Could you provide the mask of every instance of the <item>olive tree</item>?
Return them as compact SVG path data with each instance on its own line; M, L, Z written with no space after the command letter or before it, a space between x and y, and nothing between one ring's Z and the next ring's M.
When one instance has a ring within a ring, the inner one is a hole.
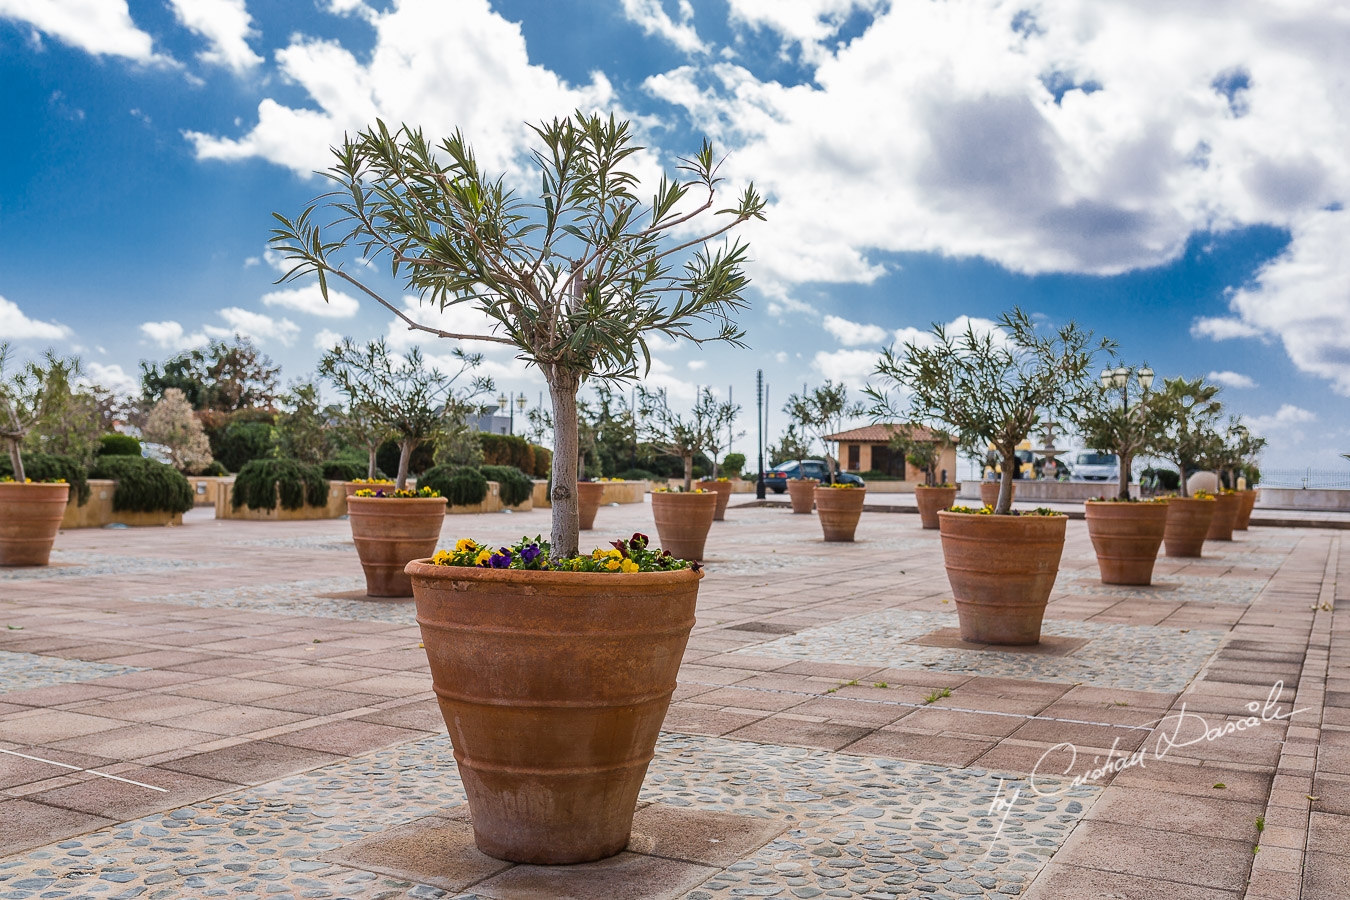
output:
M1242 423L1240 417L1231 416L1227 425L1219 434L1220 440L1215 449L1215 454L1209 461L1219 476L1221 485L1226 475L1228 486L1233 489L1237 489L1237 473L1247 466L1254 466L1256 459L1267 444L1266 439L1252 434Z
M1205 383L1203 377L1190 380L1179 376L1165 380L1163 389L1155 399L1161 424L1153 446L1154 453L1175 464L1178 468L1180 497L1188 497L1187 474L1221 452L1222 439L1217 430L1222 404L1217 398L1219 386Z
M895 430L889 442L889 447L902 455L907 462L920 469L924 474L925 484L931 486L936 483L936 470L941 458L943 445L949 438L944 432L934 431L928 439L922 439L914 436L914 426Z
M7 448L15 481L22 483L26 478L22 457L22 449L26 438L35 426L49 416L70 391L70 386L80 373L79 360L60 358L49 350L40 361L32 361L11 369L11 351L8 343L0 343L0 436Z
M709 460L712 468L710 477L715 481L719 476L719 464L723 451L729 450L732 442L736 439L745 435L744 430L733 434L732 429L742 407L728 400L722 402L709 388L703 388L696 404L696 416L701 416L707 423L703 445L699 448Z
M708 415L717 402L708 389L704 388L689 415L674 412L669 405L666 389L649 390L639 387L638 392L638 410L643 438L661 453L677 457L683 462L683 490L692 490L693 459L708 444L711 421ZM711 402L704 402L704 392Z
M935 323L929 341L905 343L899 353L893 346L885 349L874 371L880 381L908 396L903 402L884 387L870 386L864 390L871 401L869 412L875 422L899 417L934 427L943 426L956 435L964 448L991 444L1001 459L1002 478L994 513L1002 516L1011 513L1013 471L1017 468L1016 451L1043 416L1066 418L1091 397L1095 387L1090 375L1096 353L1115 348L1106 338L1094 344L1092 333L1071 322L1057 330L1040 332L1024 312L1016 308L1000 316L996 330L977 332L970 323L962 334L949 334L943 325Z
M827 380L823 385L802 393L790 395L783 409L791 422L799 426L809 435L820 441L824 450L830 483L834 482L838 461L830 452L827 436L841 431L845 418L862 414L862 405L849 402L845 384Z
M1118 459L1118 499L1129 500L1129 483L1134 459L1137 455L1151 452L1157 444L1163 423L1159 410L1162 398L1142 386L1137 378L1124 377L1099 386L1076 412L1073 422L1081 433L1085 444L1098 452L1114 453Z
M378 469L377 462L377 453L380 446L388 439L390 433L388 424L369 403L360 399L349 401L347 409L342 412L337 425L339 435L348 445L361 448L367 451L368 456L367 479L374 480Z
M338 186L292 219L278 214L272 242L295 265L283 281L314 273L325 298L332 278L346 281L399 317L409 328L449 340L497 342L517 348L520 359L539 368L549 388L554 426L551 547L555 558L576 554L578 539L576 395L585 380L632 379L650 366L648 334L698 342L716 340L744 346L731 316L746 305L745 246L738 241L714 247L707 243L750 219L762 219L765 201L748 185L737 200L718 209L719 163L706 139L696 153L682 159L676 178L663 177L648 203L639 199L634 155L639 152L628 123L579 113L532 127L539 144L531 156L539 179L538 197L528 198L481 169L466 138L458 132L436 145L408 125L392 131L381 121L335 149L336 163L326 174ZM384 261L407 293L443 312L474 308L490 325L475 331L450 331L422 323L387 295L343 268L340 257L347 248ZM328 227L317 221L320 205L335 212ZM712 334L695 334L696 327L713 324Z

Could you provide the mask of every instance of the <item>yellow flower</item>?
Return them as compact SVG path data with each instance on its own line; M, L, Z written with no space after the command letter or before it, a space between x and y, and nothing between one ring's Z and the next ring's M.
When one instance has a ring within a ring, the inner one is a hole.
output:
M604 568L610 571L615 571L621 568L621 564L620 560L611 558L606 560L604 564Z
M624 559L620 564L620 570L625 573L631 573L639 571L639 566L630 559Z
M470 539L465 538L457 541L455 548L455 552L469 552L478 549L476 542Z
M484 549L479 552L475 560L475 563L480 565L490 560L492 554L490 550Z
M600 548L596 548L592 554L592 558L597 561L601 559L605 556L605 551Z
M607 557L615 559L622 558L623 555L621 551L617 549L611 549L605 554Z

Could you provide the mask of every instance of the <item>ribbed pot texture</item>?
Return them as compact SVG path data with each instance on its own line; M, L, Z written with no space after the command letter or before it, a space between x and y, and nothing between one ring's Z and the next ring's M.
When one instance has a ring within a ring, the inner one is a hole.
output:
M997 516L942 512L938 513L944 560L957 608L961 639L976 643L1023 645L1038 643L1045 608L1056 579L1065 538L1067 518L1063 516Z
M980 483L980 495L983 506L995 507L997 503L1000 486L1000 481L985 481ZM1011 498L1015 500L1017 484L1015 480L1011 486Z
M365 574L368 597L408 597L413 595L411 580L403 569L409 561L431 556L434 552L446 514L446 498L383 498L350 496L347 500L349 520L355 544Z
M69 496L69 484L17 483L2 483L0 487L0 566L44 566L48 564L52 548L63 518Z
M1160 546L1163 539L1168 517L1167 505L1162 503L1089 502L1085 504L1087 529L1095 550L1103 584L1149 585Z
M939 510L950 508L955 502L958 491L957 487L938 487L916 486L915 491L915 497L920 516L923 529L935 529L939 528L938 514Z
M1204 542L1217 506L1216 501L1211 499L1181 498L1169 499L1167 520L1164 538L1165 556L1177 558L1192 558L1201 556Z
M689 571L629 574L541 572L434 566L421 560L409 563L419 623L435 689L467 795L477 848L491 857L526 864L573 864L604 858L622 851L629 841L635 805L667 711L694 616L700 573Z
M578 482L579 517L579 530L593 530L595 517L600 504L605 487L604 483L596 482Z
M1241 501L1235 525L1235 530L1248 530L1251 516L1258 497L1258 489L1252 489L1238 493Z
M823 529L825 542L854 542L856 529L862 512L866 492L865 488L849 488L815 487L814 498L817 514Z
M819 479L791 479L786 482L793 514L809 514L813 511L814 497L813 491L819 483Z
M719 481L705 481L698 482L696 486L706 491L716 492L717 502L714 521L724 521L729 500L732 494L732 485L729 481L725 482Z
M1219 493L1215 499L1215 511L1210 523L1206 536L1206 540L1216 540L1229 541L1233 540L1233 535L1242 502L1241 496L1236 493Z
M668 550L678 558L697 561L703 558L708 533L716 511L717 494L708 493L654 492L651 495L653 512L661 549Z

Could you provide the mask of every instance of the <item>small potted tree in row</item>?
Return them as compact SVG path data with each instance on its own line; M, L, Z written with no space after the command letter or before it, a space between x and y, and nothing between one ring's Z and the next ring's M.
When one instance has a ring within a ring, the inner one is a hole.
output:
M826 542L852 542L862 513L866 492L865 488L837 482L838 462L836 456L830 453L830 436L839 433L846 418L862 413L861 408L848 400L846 385L828 380L823 385L801 394L790 395L784 409L794 423L799 424L807 434L819 441L824 449L827 469L827 482L821 485L808 478L789 483L789 493L804 494L809 483L811 499L821 522ZM798 511L798 498L794 495L792 500L794 512Z
M718 496L715 492L692 486L693 457L706 445L710 421L708 417L715 403L696 402L689 416L671 411L665 388L651 391L639 387L639 409L645 440L661 453L680 458L683 464L684 476L681 491L657 488L651 495L652 512L662 547L684 560L699 560L703 558L708 533L716 515Z
M745 246L707 244L743 222L763 217L764 201L750 186L731 204L718 206L717 158L708 142L681 163L686 179L662 179L649 203L640 201L630 124L579 114L535 127L539 148L532 157L543 187L534 202L481 170L462 134L433 145L413 128L392 132L382 123L348 140L336 152L334 205L346 237L327 242L310 206L293 221L279 215L273 243L299 264L292 276L314 272L324 293L331 277L350 281L413 328L449 340L485 340L516 347L522 360L539 368L548 386L554 427L550 538L492 550L463 538L452 553L409 563L426 652L466 791L477 847L491 856L526 863L576 863L614 855L628 845L634 810L692 626L701 571L650 548L641 534L585 556L578 555L578 390L584 380L636 379L649 358L646 336L744 344L732 316L746 305ZM407 292L442 311L475 310L490 327L469 333L427 326L339 265L339 252L348 247L386 259Z
M1216 471L1218 491L1215 512L1205 539L1231 541L1243 512L1245 502L1244 495L1251 492L1239 492L1237 488L1237 474L1246 459L1264 446L1264 439L1253 438L1238 417L1231 417L1228 426L1221 431L1208 464Z
M976 332L971 324L960 335L950 335L942 325L934 325L932 343L906 343L900 353L887 347L874 370L881 381L909 393L904 420L944 427L959 436L963 445L992 444L1002 459L1002 482L996 505L973 510L958 506L938 513L943 551L964 641L995 644L1032 644L1038 642L1046 604L1056 579L1065 537L1065 516L1045 510L1018 513L1011 509L1015 452L1043 415L1064 419L1091 397L1094 387L1089 377L1095 352L1114 347L1104 339L1094 349L1091 334L1071 322L1051 334L1039 334L1027 314L1016 308L999 319L1001 334ZM897 417L896 403L885 389L869 386L874 421Z
M729 400L723 402L707 387L700 390L696 406L703 409L695 414L706 422L707 427L703 434L703 444L699 449L709 461L712 468L711 476L699 482L699 488L717 493L717 505L714 521L723 521L733 488L730 477L722 477L718 462L723 451L728 450L735 439L744 436L744 431L733 435L732 430L734 423L740 412L740 407Z
M940 462L943 446L951 440L944 432L908 425L896 429L889 442L890 448L901 455L908 464L916 467L923 473L924 483L915 486L915 498L923 529L938 529L939 522L937 513L954 505L958 490L955 485L937 482L937 468Z
M1168 519L1167 499L1135 500L1129 490L1134 457L1151 449L1156 442L1160 425L1156 399L1151 391L1155 373L1147 365L1135 371L1123 366L1102 371L1100 392L1080 409L1075 420L1086 444L1099 452L1115 454L1118 460L1118 479L1116 495L1085 502L1086 526L1095 551L1103 584L1149 585Z
M1257 465L1260 454L1267 444L1266 439L1252 434L1245 426L1239 423L1235 429L1234 455L1236 462L1235 468L1230 471L1232 487L1238 488L1238 476L1246 478L1246 489L1238 489L1241 502L1235 526L1235 530L1248 530L1250 519L1259 494L1255 485L1260 473Z
M435 439L449 423L465 415L473 396L492 390L491 380L474 376L470 385L456 393L454 384L480 363L481 357L455 349L453 357L461 367L451 376L425 365L419 349L414 347L405 359L397 359L382 339L360 347L348 338L322 356L318 372L332 381L354 408L361 408L397 440L400 457L393 487L373 485L347 497L348 518L367 583L368 597L407 597L413 594L410 576L404 570L407 562L433 554L446 513L447 500L429 489L408 490L409 461L416 446Z
M1158 404L1159 430L1154 441L1153 452L1176 465L1179 476L1179 496L1169 499L1164 541L1165 555L1169 557L1186 558L1200 557L1217 505L1214 495L1205 490L1189 495L1188 474L1214 455L1220 439L1215 428L1222 404L1216 398L1219 388L1199 378L1188 381L1183 376L1165 380L1164 389L1153 401Z

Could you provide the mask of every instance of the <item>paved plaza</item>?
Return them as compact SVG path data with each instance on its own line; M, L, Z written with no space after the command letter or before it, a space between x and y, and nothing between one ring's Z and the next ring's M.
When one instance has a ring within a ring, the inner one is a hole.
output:
M474 851L462 789L433 694L411 602L368 601L346 520L282 523L215 520L196 510L180 528L84 530L62 533L50 569L0 572L0 898L648 898L963 898L1051 900L1327 900L1346 896L1350 879L1350 652L1336 612L1344 530L1258 526L1192 560L1159 560L1153 588L1102 586L1082 521L1073 521L1040 646L1018 650L962 643L936 537L912 515L865 514L853 545L824 544L816 518L739 501L712 530L696 625L626 853L599 864L554 868L509 865ZM548 511L447 518L442 544L464 535L496 542L549 533ZM602 507L583 549L653 527L649 505Z

